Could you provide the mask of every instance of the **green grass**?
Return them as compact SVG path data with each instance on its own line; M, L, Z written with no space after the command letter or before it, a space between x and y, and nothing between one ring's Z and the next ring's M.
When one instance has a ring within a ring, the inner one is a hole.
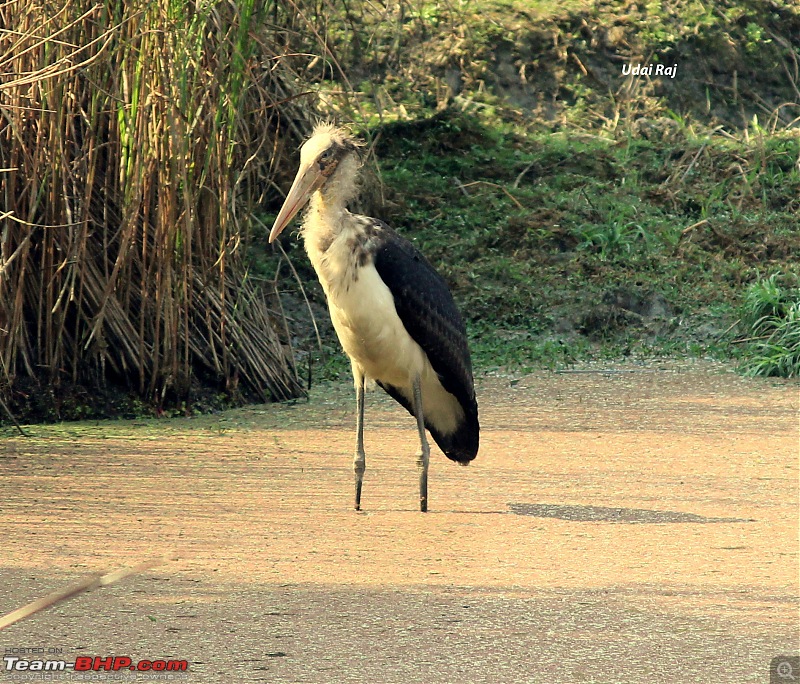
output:
M466 318L476 369L556 367L582 361L632 355L692 355L747 360L754 347L735 342L747 287L776 273L799 276L800 149L793 109L767 106L793 97L792 83L778 74L791 73L799 49L787 38L800 24L800 13L791 3L695 2L621 4L609 2L525 2L521 0L467 0L458 3L408 2L403 20L373 4L354 2L351 7L371 36L372 52L361 42L355 91L337 105L337 116L354 121L368 139L375 141L382 200L366 207L412 240L446 277ZM665 84L637 83L627 91L618 75L620 59L679 62L679 80ZM323 335L324 353L311 353L322 376L348 373L329 326ZM314 303L325 304L302 250L294 245L290 253ZM344 68L353 56L352 29L343 21L333 33ZM734 88L725 74L701 87L694 75L706 69L739 74ZM444 97L447 69L458 71L461 90ZM331 96L340 83L321 80L320 90ZM507 82L525 65L527 84ZM537 95L528 107L525 92Z
M747 336L743 341L750 343L744 356L743 370L750 375L789 377L800 377L800 288L784 285L788 278L776 273L767 278L753 283L746 290L741 317Z
M383 216L418 245L446 275L467 318L481 365L532 365L564 363L598 354L684 352L721 354L719 335L735 318L744 286L760 276L767 254L770 267L792 270L800 241L792 214L780 210L800 192L800 174L787 163L800 152L796 138L774 138L759 147L730 137L680 133L666 145L633 138L607 139L557 132L512 130L475 116L443 116L423 124L398 124L384 131L378 153L389 207ZM608 321L605 328L586 330L588 320L605 307L610 292L621 288L632 293L659 292L668 302L673 323L653 331L644 320ZM730 175L730 165L736 163L743 172Z
M773 376L788 378L800 378L800 301L795 301L787 309L783 317L771 317L762 321L756 330L764 339L756 341L752 346L750 353L743 366L744 370L751 375Z

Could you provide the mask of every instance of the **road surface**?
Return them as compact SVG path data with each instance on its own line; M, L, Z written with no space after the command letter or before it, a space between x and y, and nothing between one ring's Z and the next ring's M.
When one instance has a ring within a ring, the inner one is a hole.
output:
M0 616L88 576L158 559L159 565L60 603L0 631L3 657L73 661L79 657L187 660L188 672L169 681L426 684L770 682L770 659L798 651L798 384L741 378L719 366L700 362L647 367L628 365L611 372L538 373L521 378L490 377L478 383L483 431L479 458L466 469L432 453L429 514L417 512L414 421L382 394L367 395L365 511L352 511L354 399L346 384L316 389L309 404L253 407L197 418L33 426L31 440L0 432L0 523L4 550L0 564ZM0 681L29 674L0 670ZM111 673L99 671L91 681L111 681ZM87 681L67 672L61 681ZM117 681L135 681L127 669Z

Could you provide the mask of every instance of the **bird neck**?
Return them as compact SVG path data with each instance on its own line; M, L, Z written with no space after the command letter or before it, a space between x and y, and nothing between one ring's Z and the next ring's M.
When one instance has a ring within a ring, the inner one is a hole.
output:
M342 232L346 217L350 215L346 205L357 195L358 167L346 159L324 186L315 192L310 199L309 206L302 227L302 232L307 245L324 253L331 242Z
M323 188L313 193L309 202L309 213L315 213L325 218L339 216L346 210L346 205L351 198L340 195L342 194L332 192L327 188Z
M349 213L340 197L336 196L332 197L321 191L316 191L312 196L301 227L301 233L305 243L306 249L316 268L314 253L322 255L341 232L345 216Z
M341 161L333 174L315 194L312 199L321 209L326 208L334 212L341 212L351 200L355 198L358 192L360 161L353 155L347 155Z

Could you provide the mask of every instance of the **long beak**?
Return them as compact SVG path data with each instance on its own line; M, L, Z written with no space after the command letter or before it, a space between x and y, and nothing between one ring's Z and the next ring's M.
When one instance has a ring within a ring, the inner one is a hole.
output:
M326 178L319 170L319 165L314 161L301 166L287 195L283 205L272 227L268 241L272 243L309 199L312 194L325 182Z

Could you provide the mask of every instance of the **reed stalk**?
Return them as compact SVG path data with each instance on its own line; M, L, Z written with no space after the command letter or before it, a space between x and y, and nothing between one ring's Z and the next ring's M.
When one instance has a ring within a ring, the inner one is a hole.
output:
M67 0L8 0L0 4L0 390L13 400L15 386L23 378L57 388L69 383L121 385L160 405L167 398L185 400L199 379L265 400L295 397L302 391L278 306L246 278L240 244L250 229L247 218L273 183L284 145L282 131L306 133L309 117L294 102L296 80L287 52L287 33L279 28L285 10L273 3L160 0L106 0L88 5Z

